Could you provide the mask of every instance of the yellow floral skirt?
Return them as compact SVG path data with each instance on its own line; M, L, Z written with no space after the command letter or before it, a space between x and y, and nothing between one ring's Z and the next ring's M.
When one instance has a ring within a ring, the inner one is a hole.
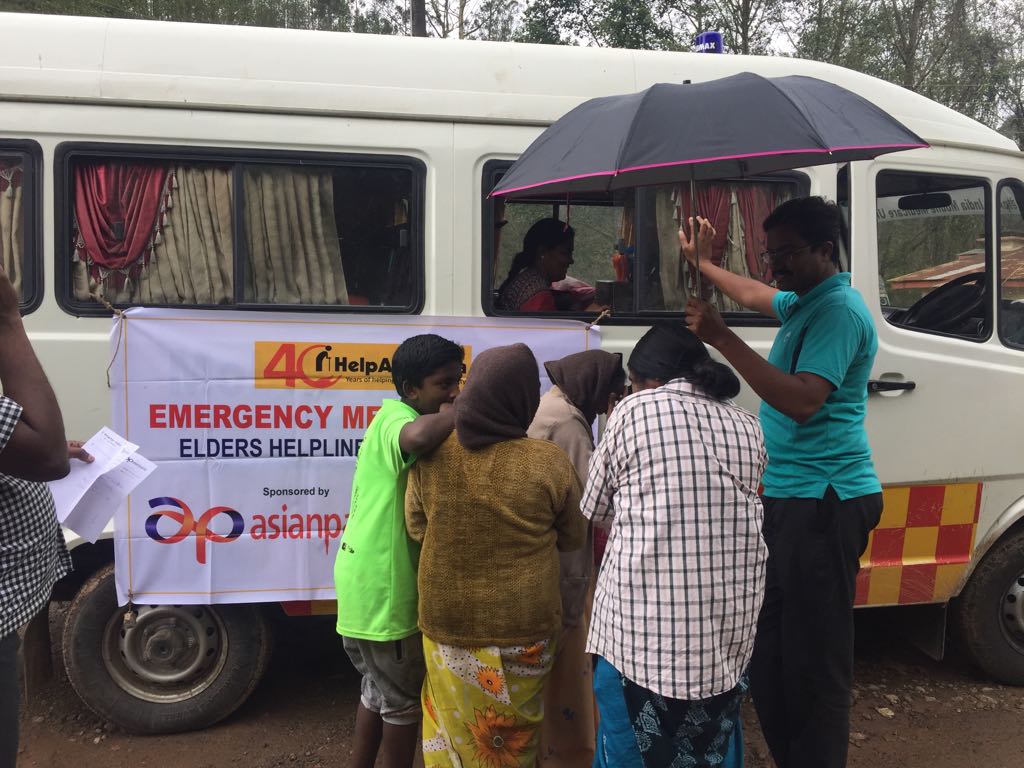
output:
M464 648L437 643L423 635L426 675L422 692L423 718L423 753L425 768L531 768L535 765L543 713L544 689L554 658L554 640L542 640L526 646L506 647Z

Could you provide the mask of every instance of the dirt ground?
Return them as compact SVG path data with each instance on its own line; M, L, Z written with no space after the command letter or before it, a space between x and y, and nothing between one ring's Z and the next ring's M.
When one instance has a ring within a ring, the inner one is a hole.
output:
M359 677L349 665L329 621L299 618L284 625L267 677L242 708L225 721L203 732L160 737L131 736L96 717L80 702L69 685L58 657L54 680L31 695L22 713L22 747L17 768L140 768L200 768L226 766L266 767L347 766ZM904 641L889 636L890 620L878 610L858 613L856 683L849 764L851 768L939 768L952 767L1021 768L1024 764L1024 690L986 682L954 649L942 663L933 662ZM744 714L749 768L772 768L750 704ZM54 610L54 646L59 647L60 615Z

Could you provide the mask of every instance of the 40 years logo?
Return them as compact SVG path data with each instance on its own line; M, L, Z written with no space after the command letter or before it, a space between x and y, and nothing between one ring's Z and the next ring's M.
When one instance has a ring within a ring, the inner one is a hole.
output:
M166 506L170 509L160 509L148 517L145 523L146 534L157 543L166 544L173 544L183 541L191 534L195 534L196 557L198 564L206 564L207 544L232 542L243 533L245 525L242 515L234 509L224 506L215 506L205 511L197 520L186 503L174 497L158 497L150 499L148 503L153 510ZM227 534L219 534L211 529L211 522L220 515L225 515L230 521L231 528ZM159 522L165 517L177 523L179 527L177 532L169 536L162 535L159 530Z

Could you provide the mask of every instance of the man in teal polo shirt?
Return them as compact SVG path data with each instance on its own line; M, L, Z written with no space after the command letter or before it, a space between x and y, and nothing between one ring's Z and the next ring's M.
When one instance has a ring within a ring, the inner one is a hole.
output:
M764 535L769 551L765 601L760 615L751 668L751 690L766 739L778 768L841 768L846 765L853 656L853 606L859 558L881 514L882 496L864 426L868 380L877 348L875 327L863 300L838 262L841 213L836 205L817 197L792 199L778 207L764 222L768 250L764 254L779 289L729 272L712 264L709 247L715 232L707 221L699 218L696 238L679 232L683 254L694 264L697 247L701 248L700 273L739 304L782 321L767 361L731 331L711 304L692 298L686 308L686 324L704 341L716 348L763 400L760 413L769 460L763 479L765 516Z

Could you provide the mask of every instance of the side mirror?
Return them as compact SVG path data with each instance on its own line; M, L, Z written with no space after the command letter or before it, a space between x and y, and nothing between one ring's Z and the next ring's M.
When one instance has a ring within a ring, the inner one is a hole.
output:
M952 197L947 193L923 193L914 195L904 196L898 199L898 210L919 211L948 208L952 205Z

